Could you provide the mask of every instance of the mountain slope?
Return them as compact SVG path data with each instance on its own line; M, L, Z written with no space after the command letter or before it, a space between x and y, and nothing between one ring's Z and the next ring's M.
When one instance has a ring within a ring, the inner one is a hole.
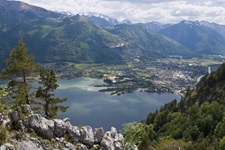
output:
M164 29L159 32L159 33L175 40L180 43L184 46L188 48L192 51L201 54L225 54L225 38L221 35L215 31L207 27L203 26L200 25L199 22L185 21L183 21L179 23Z
M119 24L120 24L118 20L114 19L102 14L94 13L89 13L85 14L82 14L90 18L90 20L91 20L97 24L104 27L107 26L113 26Z
M30 51L35 57L38 62L73 62L96 63L122 63L127 59L133 58L137 56L142 56L145 58L162 57L170 55L185 55L189 54L185 48L173 40L152 32L142 27L135 25L127 25L127 24L112 26L109 28L105 28L100 26L94 22L88 17L80 15L73 16L66 13L59 13L46 10L45 9L29 5L25 3L17 1L12 1L0 0L0 53L3 61L15 45L22 38Z
M185 47L182 46L178 43L170 39L158 34L149 31L142 27L134 25L116 25L113 30L109 30L114 34L115 34L121 38L126 44L128 50L130 50L130 53L136 53L136 55L141 55L150 57L155 56L159 56L161 57L171 55L186 55L190 54Z
M23 38L25 42L30 50L30 52L34 54L37 59L42 62L50 61L61 61L84 62L119 62L123 61L120 55L118 52L119 48L110 45L118 45L118 43L122 42L118 37L108 32L95 24L86 17L77 15L71 17L57 13L53 12L37 7L33 6L20 2L12 2L1 0L2 2L0 6L0 20L1 18L0 39L1 46L0 53L5 55L15 46L20 38Z
M162 30L171 26L173 24L164 24L156 22L152 21L154 22L141 23L137 23L136 25L141 26L146 29L157 33L158 32L161 30Z
M225 25L215 24L217 23L212 23L205 21L200 21L200 23L199 21L200 25L207 27L208 27L213 30L215 31L224 37L225 37Z
M224 149L225 132L224 128L225 124L225 103L224 99L225 95L225 85L224 87L225 79L225 62L214 72L210 74L205 75L197 85L197 87L193 89L188 89L186 96L182 98L180 102L174 100L166 104L154 113L149 113L145 123L152 125L156 134L156 140L159 142L153 146L157 149L161 149L158 147L171 147L172 144L175 150L177 146L178 147L182 147L182 149L220 149Z

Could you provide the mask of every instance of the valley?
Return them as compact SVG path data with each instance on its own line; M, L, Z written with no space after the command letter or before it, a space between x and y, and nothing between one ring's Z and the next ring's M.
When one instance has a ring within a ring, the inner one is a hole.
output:
M44 67L49 70L54 68L60 78L67 79L72 79L78 77L87 77L104 80L104 84L95 85L95 86L104 88L99 91L104 92L110 92L113 96L114 94L118 95L135 92L173 92L183 95L188 87L195 87L196 82L198 77L207 73L208 73L208 67L210 70L214 70L221 64L225 61L225 58L221 56L206 56L199 58L185 58L181 56L171 56L167 58L156 59L152 60L142 60L137 58L132 61L127 62L127 64L116 65L94 64L82 64L66 63L62 64L52 63L43 64Z

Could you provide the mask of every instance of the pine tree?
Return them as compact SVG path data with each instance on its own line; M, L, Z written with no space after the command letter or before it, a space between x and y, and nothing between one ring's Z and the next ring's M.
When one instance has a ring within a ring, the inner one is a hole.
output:
M45 103L42 103L43 108L46 118L57 118L57 114L59 110L60 111L65 112L66 111L68 107L62 106L57 104L64 102L65 100L66 102L66 98L61 99L59 98L54 97L53 91L57 89L58 87L56 76L56 75L53 69L49 72L43 69L40 72L40 79L39 84L42 86L39 86L38 90L36 93L36 97L41 99Z
M0 77L4 79L8 79L10 81L7 88L10 97L8 97L10 100L12 107L19 107L24 104L30 104L31 102L32 95L31 91L32 85L31 87L31 82L33 82L36 75L36 71L39 67L39 65L35 64L33 55L28 54L28 50L23 40L20 40L18 44L19 45L10 52L10 58L6 60L6 62L7 68L3 69L2 72L3 72L1 76Z

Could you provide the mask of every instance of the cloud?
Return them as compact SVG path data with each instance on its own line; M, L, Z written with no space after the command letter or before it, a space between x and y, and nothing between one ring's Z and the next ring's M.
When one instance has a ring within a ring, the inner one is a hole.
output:
M144 4L149 3L160 3L167 2L180 1L178 0L124 0L124 2L137 3L146 3ZM119 0L103 0L106 1L111 1L114 2L112 1L122 2Z
M218 23L225 24L225 18L224 20L225 12L225 0L197 0L199 1L193 0L126 0L122 1L118 0L61 0L54 1L56 0L22 0L22 1L51 10L58 11L69 11L75 14L80 13L94 12L104 14L110 17L115 18L121 21L125 19L131 20L133 22L145 22L156 21L164 23L175 23L185 19L188 20L204 20Z

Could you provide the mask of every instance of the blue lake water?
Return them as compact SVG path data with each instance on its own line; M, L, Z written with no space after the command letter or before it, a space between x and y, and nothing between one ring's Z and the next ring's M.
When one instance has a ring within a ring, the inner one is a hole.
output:
M62 103L70 108L64 113L60 113L60 118L64 118L69 117L73 125L89 125L93 127L102 127L106 130L109 130L112 125L118 129L122 129L122 124L127 122L140 121L146 118L149 112L152 112L159 108L164 104L174 99L180 100L180 96L176 94L172 93L160 93L162 94L154 93L132 93L119 96L113 96L108 93L102 93L97 91L101 88L95 87L93 85L103 84L103 81L89 78L78 78L70 80L58 79L59 88L55 92L56 96L63 98L68 98L66 102Z

